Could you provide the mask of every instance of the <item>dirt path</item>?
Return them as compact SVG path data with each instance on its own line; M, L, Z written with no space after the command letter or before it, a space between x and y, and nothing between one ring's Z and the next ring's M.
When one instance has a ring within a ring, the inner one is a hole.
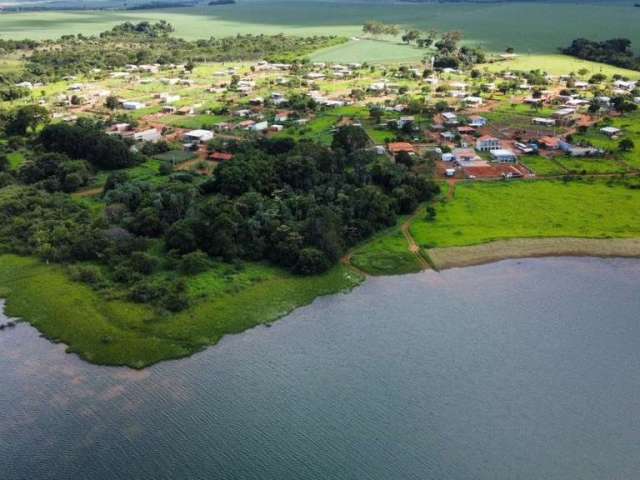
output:
M421 210L419 210L412 215L402 224L401 229L402 233L406 240L408 244L409 251L414 254L422 270L429 269L432 268L423 256L422 256L420 247L416 243L414 239L411 234L410 230L411 224Z
M352 263L352 260L353 252L349 252L349 253L342 257L340 260L343 265L354 272L355 273L364 277L368 277L369 275L368 273L360 269Z
M80 197L89 197L96 196L102 193L103 191L103 187L95 187L97 188L93 188L79 191L72 194L73 196Z

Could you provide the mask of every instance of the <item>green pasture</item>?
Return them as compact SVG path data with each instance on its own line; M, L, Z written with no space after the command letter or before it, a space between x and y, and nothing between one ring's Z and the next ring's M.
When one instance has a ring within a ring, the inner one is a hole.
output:
M631 189L621 185L611 185L601 182L528 181L491 183L482 182L457 185L454 200L438 205L436 222L428 222L419 218L412 225L411 231L417 243L424 248L474 245L500 239L538 237L551 237L620 238L640 236L640 190Z

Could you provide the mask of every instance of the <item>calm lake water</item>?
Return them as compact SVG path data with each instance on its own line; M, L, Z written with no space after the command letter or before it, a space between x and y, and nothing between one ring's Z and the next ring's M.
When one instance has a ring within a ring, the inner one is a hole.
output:
M640 261L611 259L536 259L390 278L374 278L349 294L322 298L269 327L260 327L225 339L217 346L188 359L163 363L143 371L93 366L64 353L64 346L51 344L25 323L0 333L0 476L1 480L80 479L350 480L443 479L580 479L617 480L638 478L640 467Z

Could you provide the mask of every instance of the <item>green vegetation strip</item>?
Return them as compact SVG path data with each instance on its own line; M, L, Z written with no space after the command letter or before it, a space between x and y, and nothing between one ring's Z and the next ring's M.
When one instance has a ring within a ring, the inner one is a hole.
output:
M163 360L187 356L217 342L226 334L240 332L256 325L274 321L297 307L310 303L317 297L350 289L360 282L361 278L339 266L322 275L310 277L297 277L272 267L255 266L262 274L252 284L239 287L233 291L203 298L187 310L175 315L163 315L146 306L117 300L107 300L87 286L70 280L61 266L47 265L35 259L4 254L0 259L0 293L7 298L7 314L29 321L50 339L68 344L68 350L94 363L110 365L125 365L135 368L141 368Z

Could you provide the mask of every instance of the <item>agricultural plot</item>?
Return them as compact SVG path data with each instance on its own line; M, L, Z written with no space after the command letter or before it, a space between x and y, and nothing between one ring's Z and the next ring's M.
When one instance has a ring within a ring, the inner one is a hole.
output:
M365 61L369 63L396 63L420 61L425 55L426 51L413 46L409 46L395 41L387 41L363 39L361 40L353 40L347 43L317 51L308 58L312 61L317 62L361 62Z
M435 29L439 31L456 30L464 31L466 42L480 45L489 51L502 52L510 46L520 53L556 53L558 48L581 36L596 39L606 39L612 31L618 36L631 39L636 47L640 47L640 32L636 27L640 20L640 9L634 8L632 3L547 2L474 4L438 3L420 4L333 2L274 1L244 0L234 5L135 11L85 11L39 12L0 15L0 30L2 38L56 38L69 33L96 34L124 21L133 22L167 20L176 26L176 36L188 39L229 36L241 33L356 36L361 34L361 27L364 22L373 20L426 30ZM379 53L366 48L356 52L349 47L345 53L362 55L361 62L369 55L376 57Z

